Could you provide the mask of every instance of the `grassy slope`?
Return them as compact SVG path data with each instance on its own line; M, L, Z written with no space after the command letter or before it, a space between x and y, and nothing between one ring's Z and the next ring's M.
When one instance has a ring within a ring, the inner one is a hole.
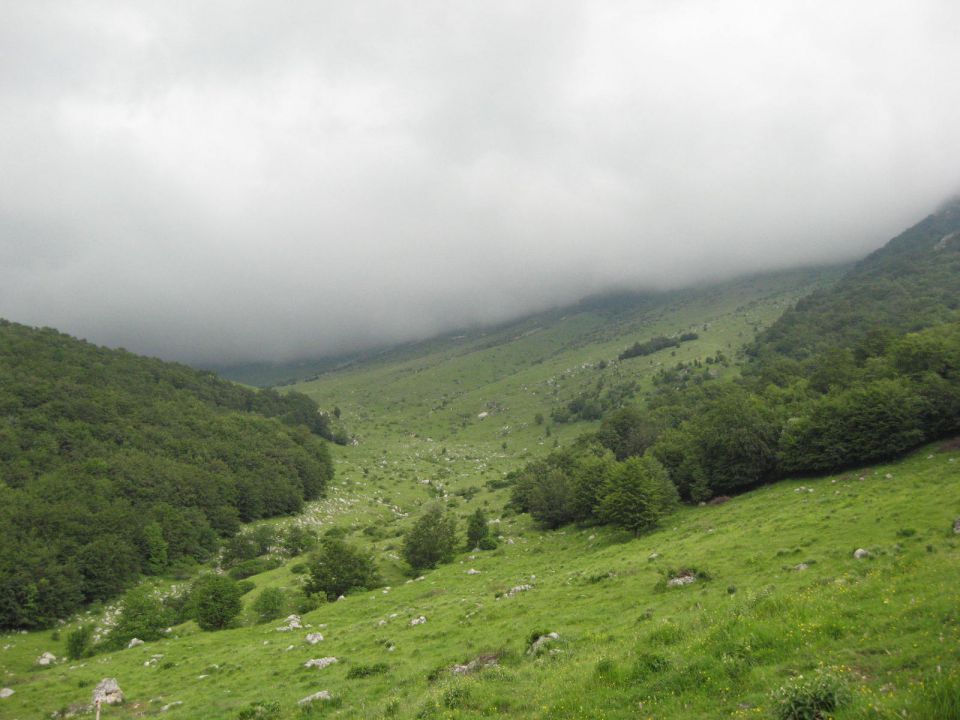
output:
M0 682L18 692L0 703L0 717L32 718L86 700L100 677L116 676L132 702L104 717L131 717L182 699L170 715L229 719L252 700L277 700L291 717L298 697L329 688L341 701L326 711L345 717L415 716L436 704L438 717L470 717L504 711L522 717L722 717L760 715L770 692L789 674L823 663L844 665L860 691L856 714L874 700L892 708L911 702L911 684L940 666L956 666L958 588L947 570L958 566L956 539L947 530L960 508L957 453L922 453L901 464L834 479L782 483L717 507L683 509L665 529L633 541L603 528L541 533L524 517L503 516L497 527L512 543L429 573L424 580L407 583L397 559L398 535L422 502L447 493L463 515L482 503L497 517L506 494L483 489L483 483L587 429L587 424L555 427L551 437L531 420L603 375L635 375L644 389L658 362L671 363L738 347L810 286L810 276L797 275L738 282L709 292L675 297L671 306L603 315L593 312L541 316L498 332L421 344L300 386L325 405L339 404L362 444L336 450L339 476L329 498L311 506L305 521L349 526L356 541L373 543L392 590L359 594L304 616L328 638L314 649L302 644L303 633L277 633L273 624L203 635L188 623L171 640L42 670L32 662L45 649L62 656L65 644L48 633L0 637ZM601 371L592 365L653 334L699 328L702 340ZM489 651L503 653L501 667L466 679L426 679L433 671ZM659 592L660 572L684 565L710 573L710 582ZM560 632L562 653L534 660L524 655L527 635L537 629ZM285 567L253 578L259 589L269 586L293 587L298 579ZM387 662L388 674L347 680L350 666ZM307 658L334 655L342 662L321 672L300 667ZM642 653L660 656L666 665L654 674L642 672ZM536 589L497 601L496 593L529 581ZM850 555L858 545L874 550L874 559L857 563ZM469 502L455 493L471 486L482 490ZM408 620L423 613L429 621L413 628ZM789 569L814 559L805 572ZM816 492L793 492L802 483Z

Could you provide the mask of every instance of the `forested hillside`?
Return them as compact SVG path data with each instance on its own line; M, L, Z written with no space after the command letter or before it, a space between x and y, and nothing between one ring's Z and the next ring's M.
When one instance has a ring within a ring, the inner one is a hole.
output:
M159 573L176 564L204 559L218 547L218 538L233 535L242 521L299 511L304 501L320 497L334 470L322 435L329 436L328 424L315 403L304 395L250 390L183 366L92 345L48 329L38 330L0 320L0 548L0 628L43 626L73 611L83 603L111 598L141 573Z
M661 480L664 471L685 500L702 501L789 475L837 471L865 463L891 459L919 445L960 431L960 203L955 200L856 265L839 282L798 302L749 346L741 377L729 383L689 383L688 378L704 379L699 359L664 370L657 388L643 403L607 413L599 431L582 437L574 445L528 465L513 476L513 503L551 528L577 520L598 520L638 530L652 528L666 509ZM630 464L635 456L644 456L645 465Z

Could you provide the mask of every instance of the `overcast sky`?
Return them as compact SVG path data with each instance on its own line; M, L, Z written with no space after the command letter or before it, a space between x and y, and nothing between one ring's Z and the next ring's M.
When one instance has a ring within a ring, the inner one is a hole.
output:
M613 287L672 287L743 272L859 257L923 216L960 187L960 3L953 0L564 1L202 1L193 2L0 0L0 316L163 357L200 363L303 358L420 336L471 323L500 320Z

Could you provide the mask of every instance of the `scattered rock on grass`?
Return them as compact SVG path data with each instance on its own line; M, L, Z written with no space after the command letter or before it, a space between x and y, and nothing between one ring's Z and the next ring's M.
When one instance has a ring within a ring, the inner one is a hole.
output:
M477 575L481 574L481 571L472 568L466 571L467 576L468 575Z
M864 559L869 558L871 554L868 550L861 548L857 548L853 554L855 559Z
M953 530L954 534L960 534L960 517L959 517L954 520L953 526Z
M560 638L559 634L555 632L552 632L538 637L531 645L527 652L528 655L539 655L546 645L559 640Z
M505 597L510 598L520 593L528 591L534 589L534 586L530 584L521 584L513 587L502 596Z
M304 640L311 645L315 645L325 639L321 633L309 633Z
M276 630L281 632L302 629L302 621L300 615L292 614L285 619L286 626L278 627Z
M2 688L0 691L0 699L4 699L8 698L16 692L10 688Z
M141 639L134 637L129 642L127 646L128 649L145 644Z
M308 660L304 665L305 668L312 668L323 669L338 662L337 657L326 657L322 658Z
M422 615L418 617L411 620L410 623L411 626L415 626L423 624L427 621L426 617Z
M323 690L308 696L298 701L298 706L305 706L317 701L328 701L332 699L330 692L326 690Z
M162 712L166 712L172 709L180 706L184 704L183 701L175 701L161 707L160 710Z
M491 667L496 667L498 664L498 659L496 655L490 654L483 654L465 664L456 664L452 666L450 670L453 675L460 675L471 674L480 670Z
M803 562L798 564L792 568L796 571L803 571L808 569L809 565Z
M56 656L49 652L45 652L36 660L36 664L42 666L48 666L56 661Z
M118 681L114 678L105 678L98 683L93 692L92 697L92 702L95 707L99 701L100 704L111 705L118 704L123 702L124 696L119 686Z
M676 576L669 579L666 583L668 587L676 587L688 585L696 582L697 578L696 574L693 571L685 570Z

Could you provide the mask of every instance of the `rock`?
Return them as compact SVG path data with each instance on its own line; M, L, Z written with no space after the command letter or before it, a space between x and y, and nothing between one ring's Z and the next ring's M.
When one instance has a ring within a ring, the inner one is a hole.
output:
M481 571L472 568L466 571L467 576L468 575L477 575L481 574Z
M325 639L321 633L309 633L304 640L311 645L315 645Z
M800 563L792 568L796 571L803 571L808 569L809 565L806 563Z
M953 524L953 530L954 534L960 534L960 517L959 517L957 518L956 518Z
M308 696L298 701L298 706L305 706L317 701L328 701L332 699L330 692L326 690L323 690Z
M528 655L539 655L543 648L547 645L560 639L559 633L552 632L545 635L538 637L531 645L527 652Z
M525 592L534 589L534 586L530 584L524 584L515 586L505 593L504 597L510 598L522 592Z
M648 561L653 561L659 558L660 554L657 552L652 552L648 557Z
M450 668L450 672L455 675L461 675L470 674L489 667L496 667L498 664L498 659L496 655L489 654L485 655L481 655L465 664L455 664Z
M326 657L322 658L308 660L304 665L305 668L312 668L323 669L338 662L337 657Z
M128 649L145 644L141 639L135 637L130 640L127 646Z
M8 698L16 692L10 688L2 688L0 691L0 699L4 699Z
M692 571L684 571L679 575L669 579L666 583L668 587L676 587L688 585L693 583L697 580L697 576Z
M101 704L112 705L122 703L125 698L115 678L105 678L98 683L93 692L92 697L92 702L94 706Z
M346 599L344 595L339 595L336 600L337 602L342 601Z
M289 628L294 629L302 629L302 622L300 616L295 614L292 614L286 618L286 622Z
M48 666L56 661L56 656L49 652L45 652L36 660L36 664L42 666Z
M865 559L870 557L871 553L867 550L862 548L858 548L853 554L854 559Z
M161 707L160 710L162 712L166 712L172 709L183 705L183 701L175 701Z
M410 625L413 626L421 625L427 622L426 616L420 616L415 618L410 621Z

